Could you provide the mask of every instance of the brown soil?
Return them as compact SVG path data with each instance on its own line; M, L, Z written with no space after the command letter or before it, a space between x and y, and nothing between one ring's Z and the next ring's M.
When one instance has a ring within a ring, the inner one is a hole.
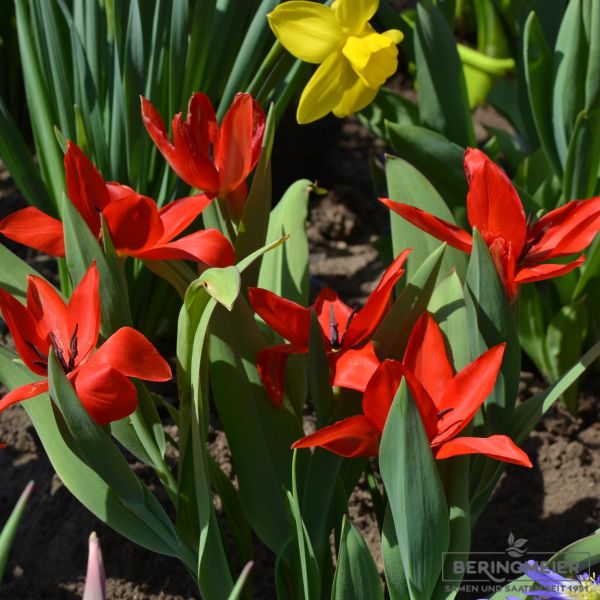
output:
M81 597L87 552L87 538L92 530L100 536L108 579L108 597L123 599L163 599L180 600L199 597L184 568L176 560L154 555L121 538L79 505L57 478L23 409L17 407L0 414L0 439L9 446L0 453L0 523L4 522L25 484L32 479L37 483L8 563L1 597L13 599L72 599ZM600 479L600 413L595 375L588 378L577 419L558 409L552 411L524 445L535 466L530 470L509 466L475 531L473 550L504 551L509 533L528 540L528 550L552 552L597 529L600 506L597 484ZM371 242L390 232L386 212L375 200L383 191L372 189L369 160L381 160L384 148L353 120L341 126L329 124L325 132L331 143L305 173L293 172L301 157L284 156L280 159L292 166L275 187L280 190L298 176L315 179L330 192L312 200L308 233L311 244L311 275L314 291L325 285L333 287L347 303L362 303L384 268ZM378 532L368 492L363 484L354 492L349 509L350 518L359 527L381 566ZM259 549L255 574L256 598L275 598L271 576L273 556ZM232 474L226 442L218 428L211 432L209 446L226 472ZM0 176L3 214L12 211L20 201L8 181ZM46 274L52 276L52 262L29 252L26 258ZM525 375L526 396L535 389L535 380Z

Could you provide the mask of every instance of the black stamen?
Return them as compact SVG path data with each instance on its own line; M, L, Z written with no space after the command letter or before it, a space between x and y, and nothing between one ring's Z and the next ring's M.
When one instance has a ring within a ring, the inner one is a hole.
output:
M47 363L47 356L41 352L37 346L31 342L27 340L25 342L36 355L40 360L39 362L41 362L45 367ZM37 365L37 361L33 363Z
M339 337L338 324L335 318L335 313L333 303L330 306L330 339L332 348L337 349L339 348Z
M452 407L448 407L448 408L442 410L437 413L437 418L440 419L445 415L450 412L454 410Z
M78 323L76 323L70 342L68 370L69 372L73 370L75 365L75 361L78 354L77 339Z
M69 372L68 366L66 362L64 357L64 353L62 349L59 345L57 339L52 331L49 335L51 342L52 348L54 349L56 357L59 362L65 373Z
M360 310L358 306L355 306L352 310L346 322L345 330L347 330L350 325L351 322L356 315L359 311Z

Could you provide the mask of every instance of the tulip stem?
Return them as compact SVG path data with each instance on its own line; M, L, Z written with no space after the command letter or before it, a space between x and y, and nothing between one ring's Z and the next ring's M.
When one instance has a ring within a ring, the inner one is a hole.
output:
M197 274L186 264L182 261L164 261L144 260L143 263L148 269L171 284L181 298L183 299L190 284L197 278Z

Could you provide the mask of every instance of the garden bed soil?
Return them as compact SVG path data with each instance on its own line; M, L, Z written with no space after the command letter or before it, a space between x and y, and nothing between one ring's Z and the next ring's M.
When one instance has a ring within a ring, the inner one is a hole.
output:
M23 409L19 405L0 414L0 440L9 445L0 452L0 523L5 521L25 484L32 479L36 484L7 566L1 597L9 599L73 599L81 597L87 558L87 536L96 530L101 543L108 580L108 599L182 600L199 597L185 569L176 560L151 554L120 537L81 506L57 478ZM473 551L505 552L510 534L527 540L528 551L551 553L597 529L600 512L600 410L598 376L593 371L583 386L578 417L572 417L560 408L553 409L523 446L535 464L532 470L509 466L475 529ZM389 232L387 212L376 200L377 191L372 188L369 160L382 161L384 148L352 119L341 125L329 122L329 145L305 172L293 172L298 160L282 151L278 160L292 166L274 188L280 192L296 178L309 177L330 190L324 197L311 199L308 232L311 248L311 280L314 293L324 285L332 286L349 304L360 303L371 290L384 267L371 243ZM360 485L352 496L348 515L361 531L381 568L379 537L368 492ZM256 598L274 598L272 575L273 556L261 547L256 557L254 588ZM216 422L210 433L209 448L225 471L230 473L232 468L226 441ZM0 173L0 217L22 204L5 171ZM52 260L21 248L20 253L45 275L52 276ZM540 386L531 374L523 374L522 393L526 399ZM147 468L137 465L136 470L145 479L151 478Z

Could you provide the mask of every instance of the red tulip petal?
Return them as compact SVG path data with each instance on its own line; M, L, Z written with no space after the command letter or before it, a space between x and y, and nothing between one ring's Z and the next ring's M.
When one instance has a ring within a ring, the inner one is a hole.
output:
M440 411L442 407L438 404L445 398L448 389L453 379L453 370L448 358L445 343L441 330L429 313L423 313L415 325L410 336L402 363L416 378L425 389Z
M30 370L39 375L45 376L47 372L47 366L37 364L41 359L31 346L35 346L43 355L47 356L49 344L44 335L39 333L37 323L31 312L5 290L0 288L0 310L9 330L12 335L17 352Z
M68 308L71 318L71 322L77 323L77 346L78 352L76 365L80 363L96 346L100 329L101 315L101 308L99 292L99 273L94 262L74 290L68 304Z
M69 140L64 160L68 197L84 219L95 236L100 233L100 222L99 211L103 211L109 205L109 196L106 184L100 173L79 147Z
M242 181L238 187L224 193L220 194L221 199L225 202L229 216L235 221L239 221L242 217L245 204L248 194L248 190L246 182Z
M44 380L24 385L11 391L0 400L0 412L14 404L28 399L48 391L48 381Z
M382 434L390 408L403 376L403 367L399 362L388 359L381 363L370 379L366 387L363 398L362 405L364 414L379 430Z
M587 200L578 200L570 202L565 205L546 214L532 227L528 237L533 243L527 253L527 261L534 261L567 255L579 252L589 245L600 229L600 196Z
M322 447L334 453L347 458L377 456L379 449L379 444L381 435L378 429L364 415L357 415L339 421L332 425L323 428L295 442L291 448L308 448L317 446Z
M339 346L345 335L347 325L351 316L354 317L356 313L348 306L340 300L335 292L328 288L324 288L320 292L313 306L316 313L324 335L331 345L335 347L334 340L337 336L337 345Z
M466 427L494 388L499 373L506 344L502 343L488 350L460 371L454 378L445 395L441 396L436 403L438 410L442 412L448 411L438 422L439 435L436 442L440 443L456 435ZM457 422L461 424L456 427Z
M566 264L553 264L555 263L543 264L519 269L515 278L515 283L522 284L545 280L563 275L573 270L581 265L585 260L585 256L580 256L575 260Z
M103 212L115 249L124 254L128 254L132 251L139 250L157 243L163 236L163 228L157 207L154 201L147 197L136 194L132 194L110 203Z
M170 241L185 230L202 212L212 201L212 199L203 194L176 200L166 205L159 211L159 215L163 228L163 237L161 242L166 242Z
M204 94L194 94L190 100L188 111L188 122L182 120L181 113L175 116L172 123L174 143L170 142L165 125L160 115L149 100L141 96L141 107L143 122L150 136L164 157L176 173L188 184L209 192L218 192L218 174L209 157L208 147L209 143L209 126L203 129L199 123L211 121L202 117L202 110L206 111L207 107L201 98L195 98ZM202 134L203 130L207 131L206 138Z
M436 437L438 432L439 412L434 401L420 382L410 370L406 369L403 364L403 373L407 383L411 396L417 407L427 436L430 441Z
M73 382L76 392L82 404L96 423L103 425L125 418L136 410L138 402L137 391L132 382L120 371L105 363L92 364L89 362L73 374Z
M151 246L147 246L138 251L131 251L130 255L145 260L188 260L201 263L205 266L214 267L225 267L234 264L235 260L234 251L230 242L216 229L200 230L171 243L162 243Z
M218 145L215 149L216 165L219 172L221 191L227 192L237 188L243 182L253 169L258 159L265 123L263 111L253 98L247 93L242 93L237 95L225 116L221 125Z
M186 122L192 135L196 146L203 155L208 156L210 152L210 146L218 143L219 131L216 115L210 99L206 94L199 92L193 94L188 103L188 109ZM217 154L216 149L214 154Z
M172 376L170 367L147 338L133 328L123 327L116 331L89 359L85 364L86 369L105 364L127 376L152 381L165 381L170 380Z
M369 339L377 327L389 307L394 287L404 273L403 265L411 249L406 249L396 258L384 273L376 288L370 295L364 307L355 314L345 332L342 341L342 347L349 347L360 345Z
M269 397L275 406L279 408L283 402L285 391L285 369L289 355L301 353L304 351L290 344L284 344L263 349L257 354L257 369Z
M350 349L337 352L332 352L328 354L329 362L331 373L331 383L336 386L353 389L359 391L364 391L371 378L379 366L380 362L375 353L374 348L372 343L368 343L362 349Z
M109 201L112 202L120 200L125 197L138 194L129 186L125 185L118 182L107 182L106 185L109 197Z
M505 172L478 149L468 148L465 153L464 162L469 188L467 199L468 218L472 227L476 227L488 244L495 238L502 238L511 244L515 257L520 255L525 242L527 231L525 212L517 192Z
M527 467L532 467L532 463L526 453L522 450L506 435L493 435L487 438L463 437L455 438L445 443L434 452L437 459L445 459L454 456L473 454L483 454L494 459Z
M275 332L299 348L308 349L310 326L310 310L296 303L281 297L267 290L260 288L249 288L249 300L254 310Z
M499 277L504 287L508 297L511 301L516 296L518 289L515 280L515 275L517 267L517 258L513 252L511 244L502 238L494 238L491 242L488 248L492 259Z
M386 198L380 198L380 201L389 208L417 227L439 240L447 242L451 246L456 248L466 253L470 253L472 248L472 238L469 233L455 225L413 206L393 201Z
M27 207L13 213L0 221L0 232L8 238L14 241L55 257L64 257L65 253L63 227L61 221L47 215L35 207Z
M191 185L200 189L212 196L216 195L219 190L219 175L208 153L203 150L207 145L207 140L197 138L193 129L188 122L182 120L180 113L173 118L172 126L175 151L170 158L165 157L173 168L182 179Z
M28 276L27 301L27 307L37 322L39 334L46 337L47 342L50 342L50 333L54 336L55 341L63 352L65 360L68 362L70 343L76 324L70 314L66 304L54 288L42 278L35 276Z

